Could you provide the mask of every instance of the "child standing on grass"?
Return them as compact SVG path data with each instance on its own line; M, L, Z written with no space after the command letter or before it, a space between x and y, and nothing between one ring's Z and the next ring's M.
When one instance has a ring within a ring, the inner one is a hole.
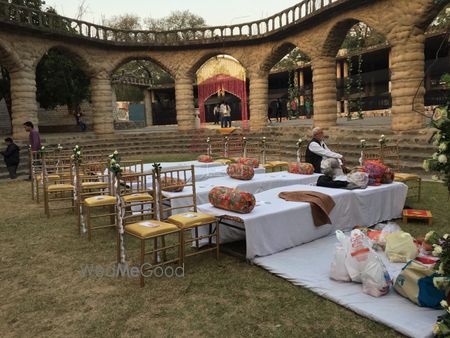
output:
M19 147L13 142L12 138L8 137L4 139L7 146L7 147L5 151L0 152L4 157L4 160L8 170L10 178L12 179L16 179L17 175L16 173L18 165L20 160L19 155Z

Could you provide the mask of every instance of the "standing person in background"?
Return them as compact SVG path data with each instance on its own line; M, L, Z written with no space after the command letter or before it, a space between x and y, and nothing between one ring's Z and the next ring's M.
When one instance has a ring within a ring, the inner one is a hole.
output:
M39 133L34 127L33 123L29 121L28 121L24 123L25 130L29 133L29 144L32 151L38 151L41 147L41 142Z
M214 125L219 124L220 120L220 108L219 104L216 104L213 111L214 119Z
M225 120L225 127L231 128L231 109L228 103L226 103L225 106L225 110L224 114Z
M221 124L221 128L224 128L226 125L225 110L226 112L226 105L224 101L222 101L219 108L220 118Z
M18 146L13 142L12 138L8 137L4 139L7 146L6 150L0 153L4 156L4 160L11 179L16 179L17 177L16 171L20 161L19 151L20 151Z
M276 113L276 118L277 122L281 123L282 121L282 104L280 98L278 98L275 105Z
M24 123L25 130L30 133L29 134L29 139L30 151L38 151L41 147L41 143L40 136L38 131L34 129L34 124L30 121L28 121ZM29 164L30 171L29 178L27 179L31 180L32 176L32 165L30 162Z

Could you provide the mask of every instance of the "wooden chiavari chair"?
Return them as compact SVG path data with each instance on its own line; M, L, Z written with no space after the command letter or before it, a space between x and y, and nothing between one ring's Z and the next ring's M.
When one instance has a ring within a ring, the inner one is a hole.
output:
M167 170L160 170L157 174L158 189L157 194L158 204L161 220L166 215L172 215L167 218L167 222L174 224L181 229L182 263L185 257L191 256L215 250L217 259L219 256L219 226L218 219L214 216L197 212L195 180L195 170L193 165L192 167ZM182 196L172 197L167 196L163 191L176 191L190 186L193 192L184 194ZM173 208L171 201L176 198L182 198L189 203L185 205L178 205ZM186 245L191 245L194 241L197 247L197 251L186 254L185 249ZM199 240L208 239L209 246L205 249L199 249ZM208 233L205 235L199 235L199 227L208 226ZM177 210L187 210L191 210L177 214ZM215 237L215 246L211 241ZM189 232L191 236L185 234Z
M123 215L122 221L124 225L124 234L132 237L140 241L140 285L142 288L145 284L145 273L157 267L173 263L177 263L182 266L182 231L175 225L171 223L158 220L158 213L156 203L156 173L146 174L144 173L134 174L134 182L125 186L125 188L120 188L120 197L122 201L122 208L119 212ZM117 261L120 262L120 249L119 228L117 234ZM174 244L166 245L166 237L172 237ZM147 252L146 245L149 241L153 243L151 250ZM152 257L152 265L146 264L146 256ZM168 257L172 250L175 251L175 256ZM148 195L146 200L141 199L143 194ZM134 200L135 195L139 196L139 200ZM131 207L131 212L128 212L128 207ZM119 178L122 181L124 177Z

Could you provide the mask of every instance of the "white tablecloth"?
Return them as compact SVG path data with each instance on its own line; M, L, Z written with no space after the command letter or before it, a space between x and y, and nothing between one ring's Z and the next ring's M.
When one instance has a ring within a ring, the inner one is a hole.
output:
M174 169L186 167L191 167L189 166L194 165L196 169L199 168L209 168L225 166L221 163L214 162L208 163L200 162L196 160L192 160L194 161L171 162L161 162L160 164L162 169ZM144 171L147 172L152 172L153 170L153 163L145 163L144 166Z
M393 184L376 187L370 187L366 190L354 190L334 189L314 186L298 185L273 189L255 195L257 204L254 210L248 214L240 214L219 209L208 203L197 207L200 212L211 214L218 216L227 215L238 217L244 221L245 233L222 226L221 231L221 242L235 240L240 237L246 239L247 249L247 258L252 259L258 256L265 256L323 237L338 229L348 230L359 224L373 224L400 216L406 197L407 187L401 183L393 183ZM331 196L336 204L330 214L331 224L316 227L313 222L310 205L302 202L288 202L278 197L279 193L285 191L317 191ZM375 202L374 208L370 205Z

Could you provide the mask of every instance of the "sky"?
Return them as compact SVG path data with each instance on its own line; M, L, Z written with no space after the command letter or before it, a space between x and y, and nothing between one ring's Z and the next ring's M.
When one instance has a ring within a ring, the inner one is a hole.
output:
M193 13L203 17L210 26L235 24L245 22L261 19L269 16L296 4L301 0L226 0L222 1L190 0L84 0L84 6L86 10L83 20L98 24L102 24L102 18L108 18L127 13L136 15L142 18L160 18L169 15L171 11L180 10L189 10ZM76 18L79 7L83 0L47 0L46 5L54 7L60 15L72 18Z

